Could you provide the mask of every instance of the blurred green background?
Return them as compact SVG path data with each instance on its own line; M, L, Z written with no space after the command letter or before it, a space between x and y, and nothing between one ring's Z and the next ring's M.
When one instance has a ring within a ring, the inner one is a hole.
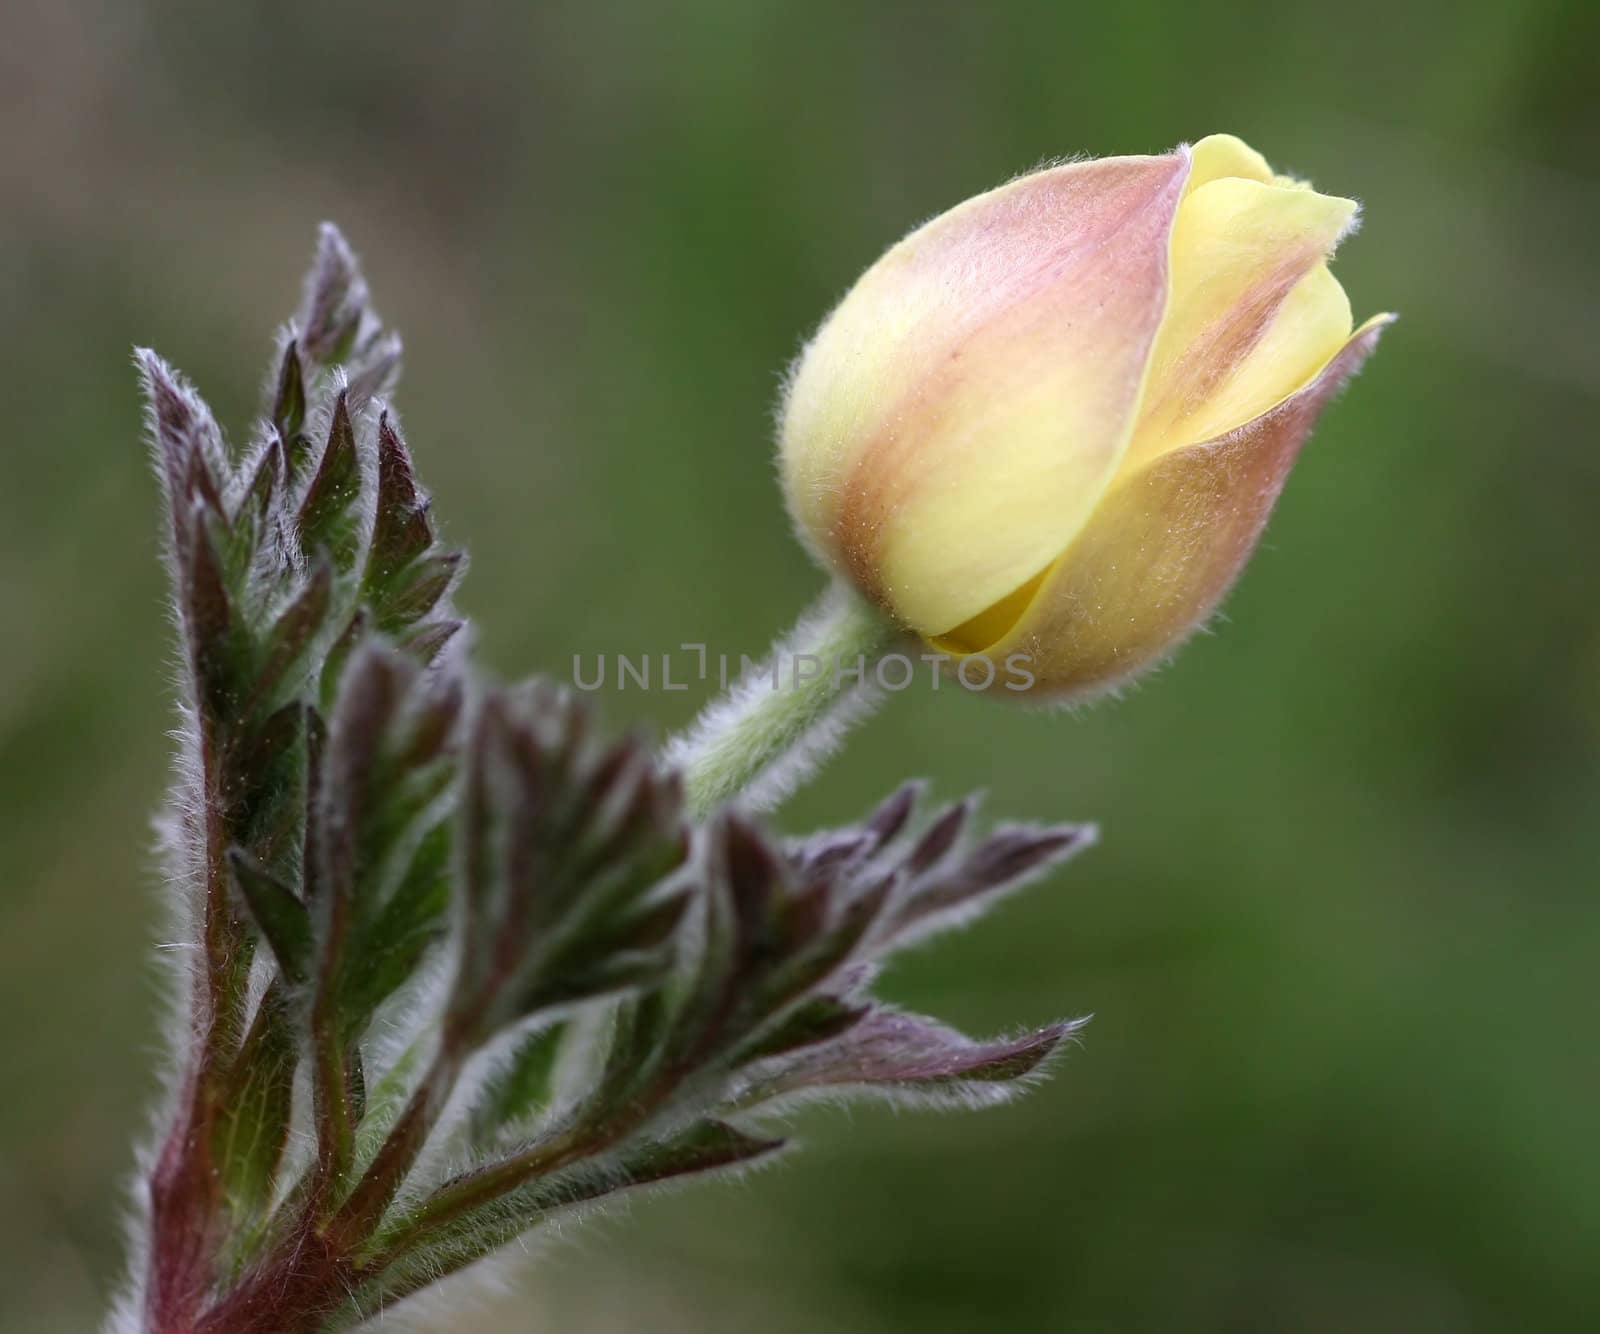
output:
M7 416L0 523L0 1331L89 1330L119 1263L118 1192L151 1090L159 1007L151 964L160 926L147 820L166 776L169 647L129 346L149 342L192 374L237 435L250 419L272 327L291 310L318 219L337 218L364 256L380 309L408 336L405 424L450 536L476 555L463 600L498 671L569 673L572 653L660 652L686 640L755 653L820 583L785 529L770 462L770 406L780 368L855 273L913 222L1050 155L1158 150L1224 127L1367 210L1336 266L1360 315L1391 307L1405 317L1307 451L1225 623L1123 701L1051 718L946 692L900 695L783 822L843 820L911 772L949 796L982 784L995 814L1099 820L1103 844L969 934L945 940L890 975L894 996L980 1030L1093 1011L1085 1042L1050 1085L1019 1106L971 1117L816 1112L797 1122L809 1151L744 1184L684 1191L545 1241L503 1294L440 1326L479 1331L833 1334L1574 1331L1600 1329L1600 595L1600 326L1596 323L1600 9L1586 1L1174 5L725 3L533 6L280 0L271 6L10 0L0 41L0 400ZM608 701L612 719L680 726L703 696L629 692Z

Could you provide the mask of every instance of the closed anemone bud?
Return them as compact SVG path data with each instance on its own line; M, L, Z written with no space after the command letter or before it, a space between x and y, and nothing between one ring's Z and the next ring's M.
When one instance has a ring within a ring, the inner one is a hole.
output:
M1296 455L1324 404L1367 355L1390 316L1377 316L1353 331L1349 303L1327 260L1356 220L1357 205L1277 174L1243 141L1221 134L1163 156L1109 158L1042 169L959 205L915 230L867 270L806 348L791 376L781 419L781 470L790 511L811 550L897 621L951 655L1026 656L1036 691L1080 696L1116 684L1163 657L1212 611L1250 555ZM1020 672L995 675L1014 688Z

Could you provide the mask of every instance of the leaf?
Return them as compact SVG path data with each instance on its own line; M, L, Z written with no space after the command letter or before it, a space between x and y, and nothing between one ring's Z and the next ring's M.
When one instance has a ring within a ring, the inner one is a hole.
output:
M516 1192L456 1218L441 1228L419 1230L403 1218L390 1229L386 1262L367 1287L353 1294L353 1310L400 1299L421 1287L482 1258L553 1215L621 1193L693 1175L737 1169L770 1157L786 1146L786 1140L755 1136L718 1119L700 1120L666 1138L641 1137L590 1165L533 1181ZM426 1219L429 1201L424 1201L418 1216ZM460 1179L444 1187L445 1192L462 1184ZM483 1169L485 1175L495 1172L492 1162Z
M356 652L344 678L331 722L322 802L317 813L329 897L344 903L356 893L358 877L370 868L376 849L368 847L365 836L375 807L374 792L381 790L380 752L417 673L410 664L376 641L369 641Z
M407 658L375 639L355 650L343 680L310 805L305 860L315 960L308 973L316 980L314 1022L326 1063L358 1041L378 1009L416 974L427 952L443 935L449 918L453 825L447 814L447 794L455 779L455 726L463 694L459 680L426 678Z
M840 1087L896 1092L976 1104L1006 1099L1018 1084L1037 1070L1080 1024L1059 1022L1018 1038L976 1042L935 1021L885 1008L876 1009L833 1042L807 1048L779 1063L779 1069L757 1078L753 1090L740 1101L747 1107L800 1091Z
M348 362L348 390L352 403L359 407L376 397L391 393L399 375L403 345L398 335L377 331L353 349ZM376 316L370 320L376 325Z
M679 1010L671 1043L677 1061L728 1063L760 1046L760 1039L789 1008L819 995L844 1005L844 992L861 974L849 970L885 904L891 882L879 874L874 884L858 888L848 876L833 880L816 874L827 858L798 863L738 812L724 811L707 831L706 874L709 882L703 944L691 993Z
M307 704L304 708L305 725L304 818L300 864L302 883L302 898L312 912L324 894L325 878L319 826L327 748L327 727L320 710Z
M458 550L446 550L420 557L380 596L375 597L379 628L392 633L419 620L435 608L465 569L465 552Z
M265 537L264 527L275 521L281 496L289 475L287 455L281 439L275 436L261 450L249 483L234 513L233 522L236 527L252 525L258 543Z
M678 1014L682 1000L669 985L626 996L610 1007L610 1029L599 1070L585 1099L581 1116L601 1124L626 1108L648 1106L653 1082L657 1088L664 1072L674 1074L673 1059L679 1054L673 1041L681 1027Z
M873 1009L868 1004L854 1004L830 995L819 995L803 1002L757 1039L740 1048L734 1058L735 1064L746 1064L789 1053L837 1038L860 1023Z
M364 1113L358 1126L354 1161L358 1170L364 1170L376 1155L385 1137L403 1112L410 1086L424 1065L426 1043L420 1038L408 1045L367 1091Z
M290 1131L294 1074L298 1059L298 1040L284 988L274 985L264 995L227 1079L227 1094L221 1101L221 1113L214 1130L214 1158L220 1166L224 1188L242 1233L252 1232L271 1200Z
M432 666L438 659L444 648L464 626L465 622L458 619L446 619L428 622L400 633L397 637L397 645L422 667Z
M282 972L291 983L300 984L309 976L313 950L311 920L305 905L291 889L276 878L249 853L237 847L230 850L228 860L234 879L255 923L272 950Z
M913 876L926 871L938 863L954 846L969 822L976 805L972 798L951 805L942 812L919 838L904 863L906 871Z
M371 616L365 607L358 607L343 630L330 648L324 661L318 694L323 709L330 708L338 697L346 665L352 653L368 636L371 626Z
M303 373L297 340L290 338L283 349L271 413L271 419L281 446L285 446L300 434L306 422L307 404Z
M662 771L643 737L599 738L583 700L552 687L482 688L467 674L452 597L466 557L439 544L435 519L396 421L379 402L399 369L400 341L378 321L354 255L336 229L324 228L300 313L277 355L259 435L247 459L235 464L207 407L165 363L141 353L156 464L171 510L174 597L196 698L200 744L172 804L215 852L184 894L206 905L204 998L214 1001L195 1104L216 1136L171 1139L203 1175L182 1240L201 1239L198 1326L222 1329L241 1311L261 1325L331 1328L363 1317L559 1212L624 1190L757 1161L781 1147L729 1119L821 1089L963 1103L993 1102L1024 1085L1073 1029L1069 1024L984 1042L877 1003L866 992L884 957L940 927L967 920L1088 843L1089 830L1011 826L974 838L974 802L958 802L918 829L919 784L899 789L858 825L791 842L734 813L690 834L677 775ZM485 1043L514 1032L497 1068L470 1097L458 1082ZM434 988L427 961L454 925L452 971ZM380 1019L412 1042L397 1056L368 1035ZM290 1140L306 1143L297 1182L279 1181ZM277 963L252 1016L250 978L267 972L262 939ZM448 1182L434 1176L461 1150L473 1155ZM310 1099L294 1094L299 1059L309 1060ZM465 1125L445 1110L469 1103Z
M422 677L412 704L403 746L397 752L400 765L409 768L424 768L445 753L453 741L465 694L463 683L459 677L449 676L436 679Z
M258 703L268 700L291 669L301 661L326 620L331 602L333 577L332 563L324 553L319 553L313 561L304 586L294 600L282 613L267 634L265 658L257 675L254 690Z
M931 932L963 923L1094 842L1096 832L1092 826L1035 826L1011 825L1000 827L965 855L943 861L926 874L911 876L884 928L899 946L924 938Z
M357 1125L365 1116L367 1104L366 1076L360 1047L353 1042L347 1051L345 1068L346 1082L346 1096L350 1112L350 1121Z
M614 1189L650 1184L685 1175L721 1169L748 1163L776 1152L785 1146L785 1140L750 1135L722 1121L710 1120L697 1123L668 1140L645 1142L624 1152L618 1165L625 1181Z
M874 1004L862 993L883 958L936 927L972 917L1007 892L1084 845L1092 832L1078 827L1004 827L971 849L962 843L975 804L969 800L950 806L904 848L899 845L919 789L913 784L896 793L859 827L831 831L783 846L736 812L723 812L706 831L707 896L699 955L656 1065L708 1098L741 1108L814 1087L895 1088L982 1101L1038 1064L1066 1030L1055 1028L1013 1043L975 1043L957 1033ZM626 1076L604 1082L600 1095L613 1109L640 1095Z
M417 486L410 454L387 413L380 417L378 436L378 487L375 520L365 581L369 589L383 589L412 561L424 554L434 544L435 534L429 514L430 505Z
M162 481L177 547L181 552L187 540L191 512L196 502L202 502L207 512L221 514L220 492L229 478L226 454L217 425L208 408L184 379L156 354L143 348L134 353L148 407L147 420L157 473Z
M590 738L587 708L567 693L538 686L527 692L490 691L480 705L469 743L459 829L463 915L461 962L451 1009L457 1023L483 1036L544 1009L657 982L671 963L670 941L686 906L680 895L655 889L682 863L687 851L678 782L657 770L642 743L631 738L601 751Z
M221 804L229 828L239 843L269 867L279 866L300 836L304 815L308 750L308 722L306 706L294 700L261 720L242 722L220 762L227 797Z
M233 718L248 678L250 653L247 633L237 614L212 539L207 507L198 501L191 509L189 542L182 558L182 591L183 628L187 641L196 697L204 718L214 725L227 725Z
M878 847L892 842L906 825L913 810L924 789L924 784L914 781L903 785L874 812L865 823L865 828L873 837Z
M339 1012L348 1034L355 1036L381 1004L413 976L426 952L444 936L449 912L451 827L444 821L429 830L411 856L405 874L388 900L380 905L362 905L350 933L349 960L341 987Z
M359 459L346 394L341 392L336 398L321 459L296 518L296 529L302 549L309 551L326 546L338 568L346 568L355 548L357 508L361 485Z
M652 948L606 947L589 950L577 960L554 962L536 984L511 992L516 999L511 1013L535 1014L638 989L658 986L666 979L674 961L673 951L663 944Z
M312 362L328 367L340 361L355 343L368 309L367 287L354 254L338 228L325 222L319 230L316 255L308 278L298 321L301 348Z
M528 1120L548 1107L554 1096L557 1063L570 1028L566 1023L558 1022L537 1027L519 1038L509 1058L497 1068L485 1083L470 1118L474 1144L487 1148L503 1128Z

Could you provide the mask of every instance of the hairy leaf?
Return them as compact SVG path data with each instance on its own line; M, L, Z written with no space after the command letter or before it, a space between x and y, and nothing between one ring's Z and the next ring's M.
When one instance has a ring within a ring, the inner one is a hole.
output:
M463 943L452 1012L457 1023L485 1035L536 1012L629 988L647 987L664 977L672 962L671 938L685 907L685 888L666 883L686 855L678 783L657 771L642 743L631 739L603 749L590 741L588 710L567 694L540 685L519 694L492 690L481 703L470 744L461 814Z

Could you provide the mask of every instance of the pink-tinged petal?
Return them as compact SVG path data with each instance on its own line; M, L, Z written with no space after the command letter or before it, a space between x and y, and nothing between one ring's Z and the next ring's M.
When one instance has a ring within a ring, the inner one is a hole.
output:
M1055 559L1087 520L1126 450L1153 342L1167 301L1169 239L1188 166L1187 153L1075 163L1026 176L943 214L895 246L859 282L813 340L794 374L784 414L781 460L788 499L800 527L820 553L906 624L931 634L961 623L1011 592Z
M1141 414L1123 467L1138 467L1164 452L1212 439L1261 414L1308 382L1351 335L1349 309L1342 290L1323 264L1356 215L1358 207L1350 200L1322 195L1302 186L1228 176L1201 185L1183 199L1173 230L1171 299L1155 346Z
M1167 453L1118 480L1066 554L1030 590L1031 597L999 641L986 646L974 638L940 644L956 651L982 650L1000 667L1014 654L1025 654L1039 694L1082 696L1113 687L1167 655L1213 611L1251 555L1297 454L1325 405L1368 355L1391 316L1380 316L1364 325L1309 384L1265 414L1212 441ZM996 689L1017 681L1017 674L999 670Z

